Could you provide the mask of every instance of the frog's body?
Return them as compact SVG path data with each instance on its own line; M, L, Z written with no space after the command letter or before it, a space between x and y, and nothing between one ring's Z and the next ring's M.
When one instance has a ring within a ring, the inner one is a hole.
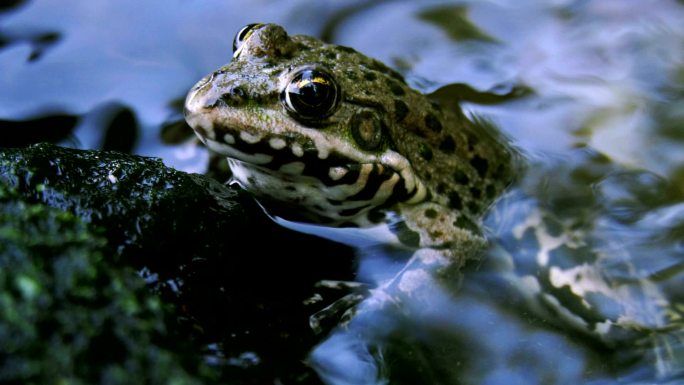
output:
M233 60L197 83L186 98L185 118L209 149L228 157L234 179L265 203L271 212L287 219L333 226L366 226L389 222L400 243L418 249L402 272L381 287L386 293L375 297L393 299L394 294L412 295L423 287L436 268L458 271L465 261L476 256L486 243L480 225L484 212L513 180L516 169L514 151L504 143L486 123L476 119L470 120L458 109L441 109L428 98L408 87L401 76L384 65L349 48L327 44L306 36L289 36L280 26L256 24L245 27L236 37ZM571 272L549 281L537 276L538 282L564 286L563 290L578 299L588 292L586 276L570 278ZM526 275L557 273L541 256ZM606 328L595 326L619 324L595 318L588 333L604 333ZM550 252L539 237L539 255ZM551 300L561 310L554 313L569 313L559 301ZM539 284L535 285L536 294L544 288ZM613 314L617 320L624 314ZM562 238L545 237L556 241Z
M245 188L263 200L279 202L274 207L295 207L294 211L282 215L291 219L337 226L367 226L384 221L387 212L398 213L402 221L400 239L409 245L454 250L465 249L467 244L481 244L483 240L478 230L479 217L511 180L511 153L483 122L471 122L460 111L442 110L423 95L409 88L400 75L382 64L349 48L326 44L307 36L288 36L281 27L274 25L250 25L236 39L237 50L231 62L203 79L191 91L186 102L186 119L210 149L227 156L235 179Z

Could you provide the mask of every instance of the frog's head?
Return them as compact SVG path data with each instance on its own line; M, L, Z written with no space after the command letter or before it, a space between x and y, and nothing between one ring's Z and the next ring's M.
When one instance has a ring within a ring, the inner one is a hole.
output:
M424 199L426 191L407 159L395 150L389 132L394 107L383 105L392 87L405 88L401 77L377 61L368 58L349 48L325 44L307 36L288 36L284 29L276 25L251 24L245 27L235 37L232 61L201 80L190 91L185 104L185 118L209 149L227 156L235 179L245 188L258 196L296 204L304 218L332 223L354 222L360 216L380 206L399 201L415 202Z
M364 223L375 210L398 202L417 203L437 193L432 174L433 149L441 145L451 152L458 151L462 141L457 137L450 137L444 142L442 128L443 114L422 95L408 87L401 76L378 61L367 57L350 48L328 44L307 36L289 36L282 27L271 24L251 24L239 31L234 40L232 60L197 83L188 94L185 104L185 119L209 149L228 157L233 176L242 186L259 197L286 203L285 206L296 207L299 219L331 224ZM465 174L476 172L468 169Z

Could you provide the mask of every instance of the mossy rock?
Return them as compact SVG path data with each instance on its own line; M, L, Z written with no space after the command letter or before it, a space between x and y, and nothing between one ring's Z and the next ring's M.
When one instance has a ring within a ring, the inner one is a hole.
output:
M0 183L4 190L3 239L3 263L20 264L22 269L3 266L2 295L15 301L2 308L15 315L13 322L2 320L0 343L13 347L15 353L2 358L3 365L16 369L8 379L39 383L65 379L66 383L117 383L119 375L130 383L188 383L195 381L250 383L272 382L275 378L290 379L292 383L319 383L315 374L302 363L310 349L323 337L314 335L308 326L308 316L327 303L304 305L304 300L314 295L314 284L320 279L353 279L353 257L351 249L322 239L289 231L273 223L253 199L236 186L228 186L202 175L190 174L168 168L158 159L104 151L83 151L42 144L20 149L0 149ZM60 294L65 281L72 282L75 293ZM43 307L27 302L25 310L17 301L28 301L27 295ZM71 276L58 269L73 269ZM52 327L55 337L45 335ZM24 335L14 330L23 326Z

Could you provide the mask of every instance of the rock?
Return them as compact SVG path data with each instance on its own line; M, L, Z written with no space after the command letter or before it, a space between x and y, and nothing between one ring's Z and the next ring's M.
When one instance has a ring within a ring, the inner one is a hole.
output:
M60 383L79 384L96 383L119 384L142 383L167 383L176 380L183 384L202 384L197 374L210 369L199 360L179 353L192 346L186 341L172 339L167 328L173 324L168 307L146 289L144 283L133 269L111 263L105 239L77 217L67 211L38 204L26 203L13 191L0 184L0 383Z
M109 269L137 270L146 283L148 299L172 306L176 324L172 329L160 332L172 351L183 351L186 340L206 348L205 352L194 351L195 360L204 355L224 380L272 381L276 378L298 378L297 382L317 381L315 374L301 363L307 352L320 340L308 328L308 317L335 297L325 298L319 305L305 305L304 301L315 294L314 284L321 279L353 280L353 255L350 249L322 239L289 231L273 223L250 197L235 186L227 186L205 176L185 173L164 166L160 160L114 152L74 150L41 143L24 149L0 149L0 183L15 191L22 206L14 209L19 212L31 206L69 216L89 233L81 237L97 244L91 263L104 270L101 274L115 274ZM40 259L50 258L52 246L46 245L33 255ZM54 273L48 271L34 280L40 285ZM130 279L142 285L143 280L131 275ZM129 322L135 325L139 322L134 316ZM50 295L46 296L59 303L59 298ZM111 302L122 300L112 294Z

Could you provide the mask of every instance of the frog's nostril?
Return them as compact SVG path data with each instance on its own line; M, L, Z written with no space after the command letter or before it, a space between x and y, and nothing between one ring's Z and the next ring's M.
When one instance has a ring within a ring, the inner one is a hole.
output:
M247 91L241 86L237 86L229 88L228 92L224 93L220 96L220 100L229 106L237 106L241 105L245 103L247 99Z

